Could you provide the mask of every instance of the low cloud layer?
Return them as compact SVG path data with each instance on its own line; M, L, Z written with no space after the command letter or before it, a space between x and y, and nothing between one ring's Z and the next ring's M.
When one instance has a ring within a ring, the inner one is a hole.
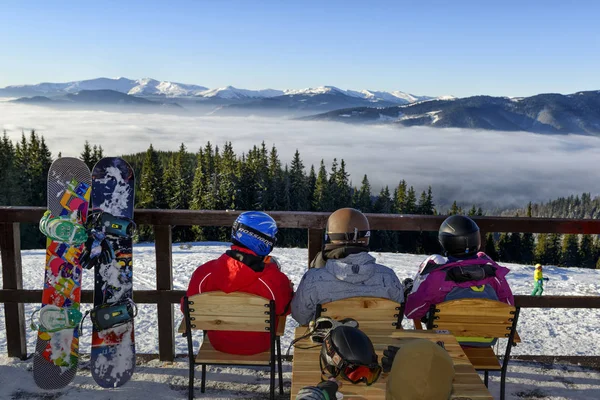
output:
M193 153L208 141L220 146L231 140L238 155L264 140L268 147L275 144L284 163L290 161L295 150L299 150L307 169L313 164L317 169L321 159L325 159L328 169L334 157L346 159L353 184L359 185L363 175L367 174L375 193L384 185L395 187L402 178L419 191L431 184L437 202L447 204L453 200L490 206L523 206L529 201L542 201L583 192L599 193L600 170L597 166L600 159L600 138L574 135L562 136L540 135L521 132L476 131L455 129L403 128L388 126L356 126L327 122L292 121L280 119L187 116L91 111L69 111L0 102L0 129L4 129L13 140L20 138L21 131L33 129L43 134L54 156L60 151L65 156L79 156L86 140L103 146L106 155L118 155L145 151L151 142L156 149L177 150L182 141Z

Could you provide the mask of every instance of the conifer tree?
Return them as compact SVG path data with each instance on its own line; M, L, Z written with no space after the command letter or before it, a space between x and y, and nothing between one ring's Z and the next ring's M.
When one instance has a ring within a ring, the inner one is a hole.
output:
M518 232L514 232L509 235L509 245L510 261L515 262L519 262L521 257L522 241L521 234Z
M540 233L537 237L537 241L534 253L535 259L538 263L543 264L549 264L549 258L547 254L548 248L548 234L544 233Z
M236 205L238 179L237 174L237 160L231 142L227 142L224 146L218 173L219 173L219 199L223 209L235 209Z
M418 210L418 214L425 215L433 215L434 211L434 205L432 195L432 190L430 185L427 192L423 191L421 194L417 208Z
M580 267L579 252L579 246L578 239L577 235L573 234L567 234L563 236L561 256L561 260L560 265L567 267Z
M533 262L534 256L535 241L534 237L532 233L526 233L528 232L522 234L521 246L520 257L520 262L527 264L531 264ZM532 204L533 203L529 202L526 213L527 217L532 217Z
M477 214L477 210L474 204L469 211L468 210L467 216L471 217L472 216L476 216Z
M196 154L196 167L194 171L194 176L192 186L192 190L190 196L190 208L194 210L198 210L202 209L203 205L203 201L204 181L205 183L203 165L204 167L203 156L203 151L201 147Z
M167 178L164 184L165 188L170 188L170 196L168 200L169 209L189 209L190 205L190 189L193 181L191 167L188 163L186 148L182 142L178 152L173 155L169 170L164 174ZM186 226L177 226L173 228L173 241L188 241L192 240L192 236L190 228Z
M190 208L193 210L199 210L203 208L203 196L205 188L204 164L202 147L200 148L196 154L196 160L193 180L192 185L192 190L190 196ZM196 240L202 241L206 240L206 238L203 227L199 226L193 226L192 231Z
M82 153L80 155L80 159L87 165L90 170L91 171L92 171L94 166L92 148L88 140L86 140L84 144L84 149Z
M592 236L590 235L583 235L580 242L579 253L580 266L584 268L595 268L595 261L593 245Z
M334 200L334 209L337 209L345 207L350 207L352 203L351 202L352 200L351 185L349 181L349 175L346 171L346 164L344 159L341 159L340 166L336 176L336 184L338 191Z
M405 181L406 180L402 180L397 187L394 192L393 211L399 214L407 214L407 185Z
M462 209L458 206L456 201L454 201L452 205L450 211L449 209L448 215L457 215L462 214Z
M91 160L91 163L94 165L104 157L103 150L102 146L100 145L98 146L94 145L93 148Z
M162 183L163 173L162 163L160 161L157 153L151 144L146 152L143 164L140 182L140 188L137 207L140 208L154 209L167 208L167 201Z
M548 264L555 265L559 265L561 257L561 234L549 234L548 239L548 249L547 254L548 260Z
M492 233L491 232L486 235L486 241L485 248L484 252L491 258L494 260L499 260L499 257L494 238Z
M314 199L316 184L316 175L314 167L314 165L311 165L311 167L307 182L308 182L308 195L309 209L312 211L316 211L316 209L314 205L315 199Z
M16 195L16 173L14 164L15 162L15 150L12 141L9 139L6 131L4 131L2 139L0 142L0 189L0 205L13 205Z
M498 259L501 261L508 262L512 262L512 256L510 246L510 239L508 233L501 233L498 243Z
M359 190L355 192L354 201L353 207L360 210L364 213L368 213L371 212L372 205L371 200L371 187L366 173L363 178L361 186Z
M328 178L324 162L322 159L319 170L315 183L315 187L313 197L313 209L316 211L333 211L330 196Z
M394 231L380 230L372 231L371 248L374 249L379 249L388 251L395 249L396 236ZM377 213L390 214L392 211L392 201L390 194L389 187L382 188L375 202L372 207L372 212Z
M305 211L309 209L308 182L304 170L304 166L300 157L298 150L296 150L289 172L291 205L293 211Z
M269 155L267 180L269 184L267 208L269 210L281 210L283 201L283 174L280 160L279 159L277 151L274 144Z
M416 195L413 186L412 186L408 189L407 193L406 200L405 208L406 206L406 213L411 214L415 214L417 211Z

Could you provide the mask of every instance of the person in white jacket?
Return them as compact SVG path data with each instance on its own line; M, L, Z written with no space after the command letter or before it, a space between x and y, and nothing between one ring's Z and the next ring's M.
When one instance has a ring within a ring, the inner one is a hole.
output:
M291 304L292 317L301 325L305 325L314 319L317 305L347 298L365 296L386 298L400 303L404 303L404 289L398 278L392 269L376 263L375 258L368 253L369 249L370 227L366 216L356 209L344 208L336 211L330 215L326 228L324 250L318 257L324 261L324 266L310 269L304 275L298 287Z

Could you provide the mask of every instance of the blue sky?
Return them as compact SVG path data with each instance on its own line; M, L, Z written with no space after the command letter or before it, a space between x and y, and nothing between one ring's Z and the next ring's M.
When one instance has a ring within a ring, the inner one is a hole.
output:
M4 0L0 9L0 86L48 81L57 82L94 78L98 76L139 78L144 77L217 87L228 85L244 88L298 88L332 85L347 89L400 90L416 94L465 96L479 94L522 96L545 92L573 93L578 90L600 90L600 30L598 26L600 1L459 1L231 1L107 1L89 2Z

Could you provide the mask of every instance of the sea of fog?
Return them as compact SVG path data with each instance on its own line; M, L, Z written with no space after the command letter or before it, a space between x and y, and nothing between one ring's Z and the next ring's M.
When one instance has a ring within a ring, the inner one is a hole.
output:
M230 140L238 155L263 141L270 147L275 144L283 162L288 164L297 148L308 170L313 163L317 169L322 158L329 168L334 157L345 160L354 185L360 185L363 175L367 173L374 193L384 185L395 187L402 178L419 191L432 185L436 200L445 204L454 200L491 206L523 206L530 200L541 201L584 192L599 193L600 171L597 167L600 154L600 139L592 136L570 135L545 135L522 132L507 132L411 127L351 125L333 122L312 122L273 118L169 115L164 113L117 112L73 110L62 110L0 101L0 127L13 140L19 139L22 131L34 129L43 135L53 155L79 156L86 140L103 147L106 156L115 156L143 151L152 143L155 149L176 151L183 142L189 151L195 152L208 141L219 146Z

